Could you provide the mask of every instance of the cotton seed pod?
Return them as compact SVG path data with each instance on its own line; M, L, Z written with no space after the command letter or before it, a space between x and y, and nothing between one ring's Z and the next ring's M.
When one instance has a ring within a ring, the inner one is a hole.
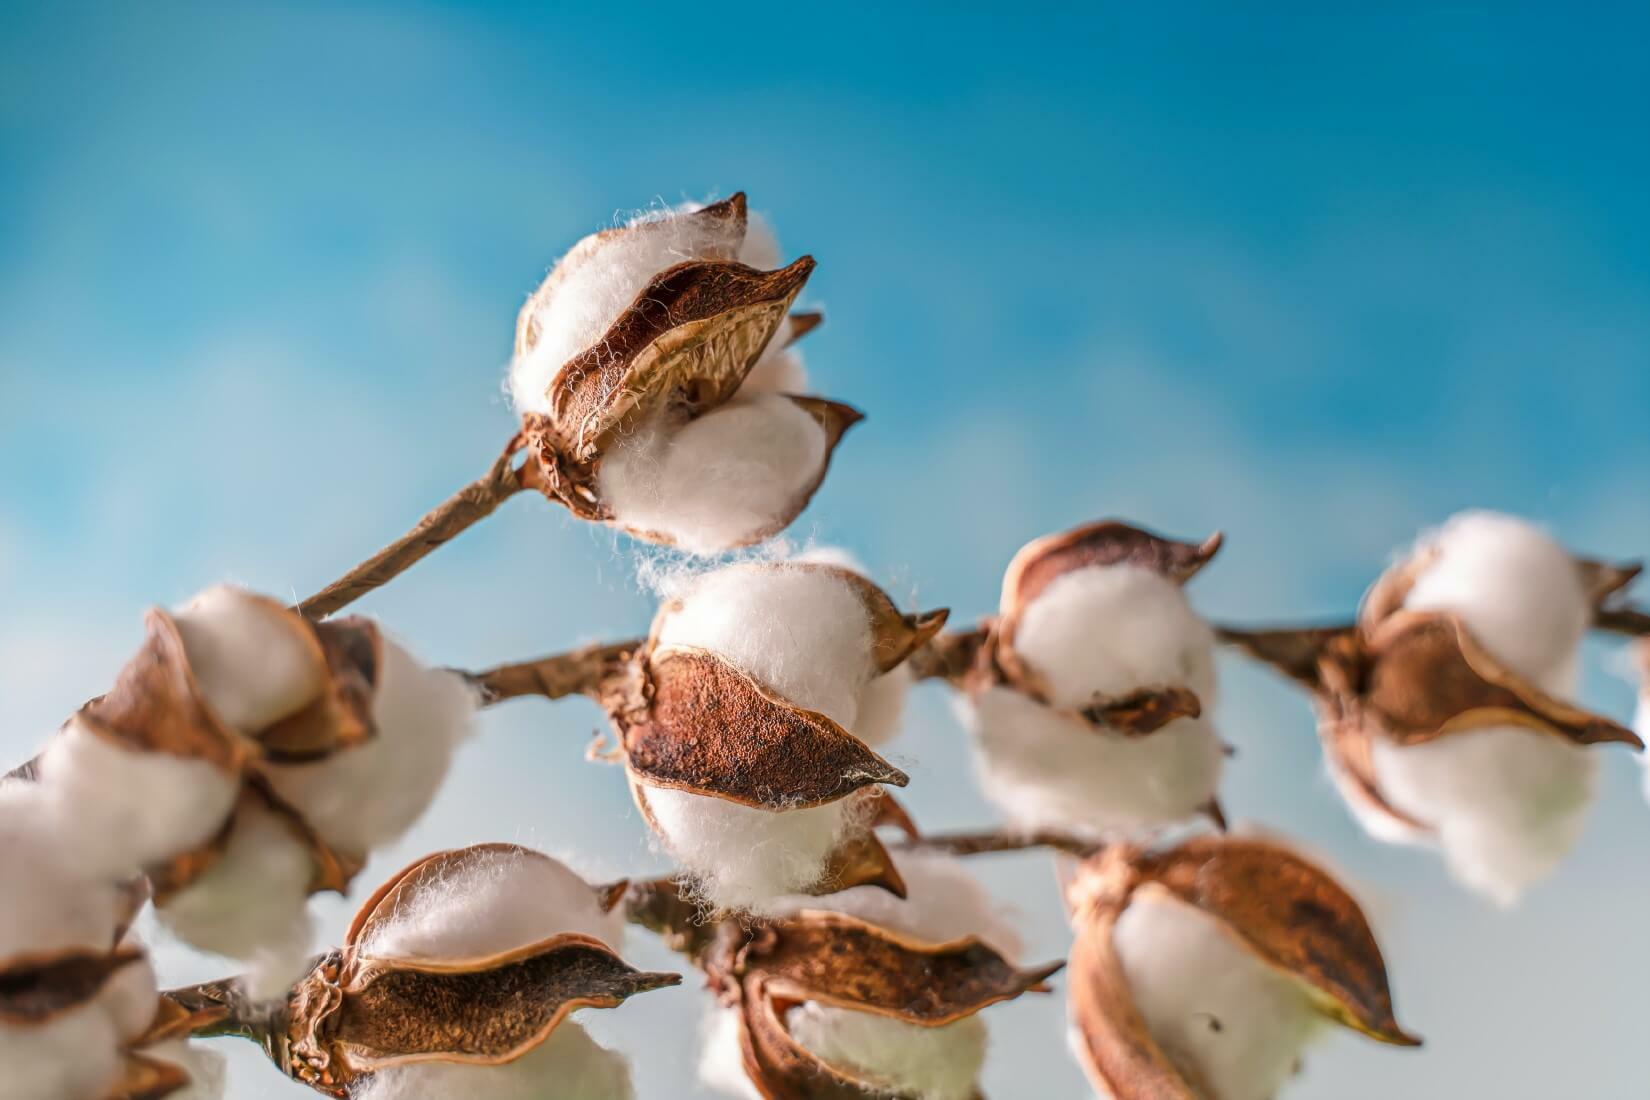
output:
M1075 937L1070 963L1069 997L1075 1051L1099 1094L1117 1100L1266 1100L1298 1070L1299 1055L1320 1020L1342 1024L1382 1042L1412 1047L1420 1042L1396 1023L1382 954L1357 903L1327 873L1275 842L1227 837L1201 837L1157 853L1126 845L1112 846L1083 864L1067 888Z
M1560 695L1573 682L1579 640L1595 608L1636 571L1573 558L1540 530L1514 517L1468 512L1427 537L1371 586L1355 624L1342 628L1229 632L1229 638L1312 690L1329 768L1346 803L1369 834L1387 842L1437 845L1460 882L1504 906L1554 869L1578 838L1595 793L1596 762L1587 747L1618 742L1642 750L1642 742L1628 728L1565 701Z
M614 524L644 539L699 552L716 552L761 541L788 526L822 483L835 444L861 415L846 405L794 393L805 380L787 345L817 325L817 314L787 319L787 311L815 265L807 256L779 270L757 270L778 262L778 249L764 226L751 235L743 193L722 202L650 214L580 241L559 263L520 313L510 385L531 452L530 478L546 495L586 519Z
M510 845L485 845L428 856L388 880L357 913L342 947L325 955L291 993L287 1028L270 1042L272 1057L292 1077L334 1097L369 1095L380 1100L442 1095L536 1095L531 1088L599 1078L612 1085L593 1100L622 1100L629 1096L628 1073L613 1074L608 1053L588 1043L566 1017L580 1008L614 1008L632 995L679 983L679 975L640 972L625 964L606 941L577 928L604 930L623 887L590 887L548 856Z
M1046 992L1045 982L1062 964L1022 971L974 937L936 944L900 935L843 913L803 912L760 927L748 934L731 924L703 962L721 1002L735 1016L744 1077L764 1100L858 1100L879 1095L919 1100L965 1100L979 1095L968 1080L960 1088L930 1056L979 1048L983 1041L969 1022L985 1007L1032 991ZM956 1029L936 1046L931 1039L946 1029Z
M944 625L944 611L903 616L881 590L853 571L817 563L742 564L706 574L659 611L648 644L636 655L629 680L608 693L606 702L639 809L706 901L716 908L760 911L776 896L876 881L899 890L885 851L868 829L876 810L876 784L904 786L908 778L865 744L855 731L862 701L877 680L892 671Z
M1173 541L1117 521L1103 521L1035 540L1020 550L1006 571L999 611L961 680L960 715L973 734L977 775L984 791L1018 828L1061 830L1091 836L1162 827L1202 814L1223 821L1215 795L1226 751L1205 711L1214 701L1213 633L1187 602L1181 587L1215 555L1222 541L1218 533L1199 544Z

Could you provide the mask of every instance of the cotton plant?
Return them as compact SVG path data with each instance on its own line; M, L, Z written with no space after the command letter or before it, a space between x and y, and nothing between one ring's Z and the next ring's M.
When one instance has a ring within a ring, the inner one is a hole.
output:
M1509 905L1554 870L1578 840L1596 793L1596 746L1618 742L1640 751L1644 744L1630 729L1573 702L1580 642L1600 608L1637 571L1575 557L1538 526L1509 515L1470 511L1425 534L1368 589L1355 624L1306 630L1228 631L1229 638L1276 665L1313 691L1329 770L1350 810L1368 834L1384 842L1438 847L1457 880L1496 903Z
M145 642L107 693L83 707L49 742L34 766L36 788L56 836L73 849L78 864L112 879L144 873L152 886L158 922L186 944L250 964L249 982L271 995L284 989L308 959L312 934L306 899L317 890L344 891L371 852L399 838L432 800L456 748L468 737L476 699L468 683L455 673L426 668L365 618L314 623L273 600L228 585L206 590L174 612L150 611Z

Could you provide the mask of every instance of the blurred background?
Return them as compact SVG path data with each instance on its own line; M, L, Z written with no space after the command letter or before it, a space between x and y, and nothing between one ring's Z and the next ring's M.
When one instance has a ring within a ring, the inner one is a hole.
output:
M513 428L501 388L517 308L564 247L640 206L747 191L787 249L821 263L804 296L829 319L804 345L816 391L867 411L792 538L849 547L902 599L949 605L963 624L993 608L1002 568L1022 541L1087 519L1118 515L1184 538L1225 530L1228 548L1192 589L1205 614L1239 622L1336 616L1416 530L1470 505L1523 512L1594 556L1650 556L1650 220L1646 9L1452 5L717 6L553 11L536 4L62 4L8 4L0 14L0 750L19 761L110 676L141 637L140 612L225 578L292 599L312 592L485 468ZM1224 794L1231 815L1299 836L1359 884L1388 953L1401 1016L1428 1044L1412 1053L1335 1035L1313 1054L1295 1097L1644 1097L1642 1023L1650 1017L1650 815L1630 753L1605 751L1602 798L1578 854L1513 912L1498 912L1451 885L1435 855L1374 846L1351 825L1324 776L1308 707L1278 680L1228 660L1218 720L1237 750ZM433 662L478 666L642 632L651 611L635 545L526 496L361 605ZM582 760L600 715L585 702L520 701L491 712L423 824L358 879L358 895L419 852L487 839L534 843L603 876L662 872L617 772ZM989 822L943 687L922 686L892 755L914 775L908 803L931 829ZM634 1053L642 1100L689 1097L702 995L691 983L588 1018L597 1035ZM1090 1095L1066 1055L1060 997L993 1008L988 1096L1072 1100ZM1022 911L1032 957L1060 957L1068 942L1045 856L982 859L988 881ZM1621 648L1594 644L1585 699L1619 717L1632 705ZM249 1045L236 1052L230 1094L238 1100L296 1096ZM168 983L221 976L226 964L160 945ZM331 941L355 902L318 903ZM657 968L672 959L638 934L634 960Z

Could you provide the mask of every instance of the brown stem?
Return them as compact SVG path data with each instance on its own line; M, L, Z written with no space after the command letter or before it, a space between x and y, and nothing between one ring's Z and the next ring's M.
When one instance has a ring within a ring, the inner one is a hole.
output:
M684 895L677 882L669 878L629 883L623 900L625 916L628 922L645 928L660 936L666 946L695 959L713 942L722 923L707 914L703 907Z
M1617 607L1600 609L1595 613L1594 624L1595 629L1628 636L1650 637L1650 611L1629 605L1623 605Z
M603 684L620 674L632 655L645 643L645 639L637 638L614 643L594 644L569 652L462 674L480 692L483 705L492 705L509 699L532 695L555 699L578 694L598 698Z
M903 840L892 846L895 851L936 851L962 856L1047 848L1082 857L1090 856L1102 849L1102 844L1065 834L1046 831L1019 833L996 831L992 832L945 834L927 834L915 839Z
M152 1043L183 1038L239 1037L256 1042L284 1071L290 1008L286 998L258 1002L248 997L239 978L229 978L161 992L162 1008L143 1042Z
M323 619L398 576L422 558L496 510L504 500L528 487L531 462L518 470L512 461L524 444L521 435L514 437L486 474L466 486L428 513L408 532L299 605L298 610L309 619Z
M989 625L983 625L972 630L948 632L938 635L909 657L907 663L915 679L944 679L954 685L959 684L975 665L979 652L989 636Z

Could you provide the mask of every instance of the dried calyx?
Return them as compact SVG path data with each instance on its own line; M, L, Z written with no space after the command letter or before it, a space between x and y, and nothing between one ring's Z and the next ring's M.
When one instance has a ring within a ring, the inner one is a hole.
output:
M859 734L880 683L943 625L945 612L902 615L883 591L852 571L831 565L793 562L738 565L705 575L659 611L649 641L636 655L625 678L609 683L605 700L638 806L662 842L677 858L698 895L715 908L759 911L776 896L877 882L898 893L899 881L871 827L885 805L878 785L904 786L907 776L876 753Z
M49 744L38 765L38 783L62 834L84 850L83 858L109 875L147 872L162 922L195 946L254 962L274 989L285 988L310 949L305 897L322 889L342 892L373 848L395 838L420 814L439 784L453 749L468 731L474 696L458 675L422 668L367 620L353 618L317 624L267 598L228 587L211 588L178 612L150 611L145 642L107 694L86 705Z
M565 255L520 313L510 384L529 447L528 481L582 518L615 524L644 539L709 553L758 542L787 527L820 486L835 445L861 414L845 405L792 392L803 380L787 345L817 325L818 315L786 315L815 264L806 256L779 270L760 270L777 262L777 249L765 227L751 225L743 193L721 202L653 213L584 239Z
M1586 747L1617 742L1642 750L1640 738L1615 721L1575 706L1563 697L1573 688L1578 647L1593 612L1638 571L1574 558L1538 529L1512 517L1468 512L1426 537L1370 587L1355 623L1337 627L1222 632L1224 638L1276 667L1313 693L1329 769L1349 807L1373 836L1388 841L1438 843L1462 882L1501 903L1510 903L1532 882L1549 872L1579 836L1583 816L1593 797L1594 762Z
M385 1100L471 1092L513 1094L532 1085L586 1083L578 1095L600 1100L629 1100L629 1071L617 1056L591 1043L569 1014L584 1008L615 1008L630 996L679 983L679 975L636 971L616 954L624 918L615 910L626 885L591 886L549 856L512 845L492 844L436 854L418 861L387 881L358 912L341 947L321 956L275 1013L240 999L233 983L167 993L195 1034L239 1033L259 1040L282 1071L328 1096L370 1096Z
M1278 844L1256 839L1205 836L1160 852L1116 844L1083 864L1068 886L1068 903L1075 932L1069 982L1074 1048L1097 1090L1118 1100L1223 1100L1272 1095L1298 1070L1300 1052L1323 1020L1338 1023L1383 1042L1412 1047L1420 1042L1397 1024L1381 952L1357 903L1327 873Z
M1215 794L1226 751L1206 713L1214 701L1213 634L1184 598L1183 585L1214 557L1222 541L1218 533L1199 544L1170 540L1121 522L1107 520L1036 540L1021 549L1006 571L999 614L971 639L963 635L925 660L964 691L963 714L973 733L981 786L1017 827L1112 834L1120 830L1152 829L1202 815L1223 821Z

